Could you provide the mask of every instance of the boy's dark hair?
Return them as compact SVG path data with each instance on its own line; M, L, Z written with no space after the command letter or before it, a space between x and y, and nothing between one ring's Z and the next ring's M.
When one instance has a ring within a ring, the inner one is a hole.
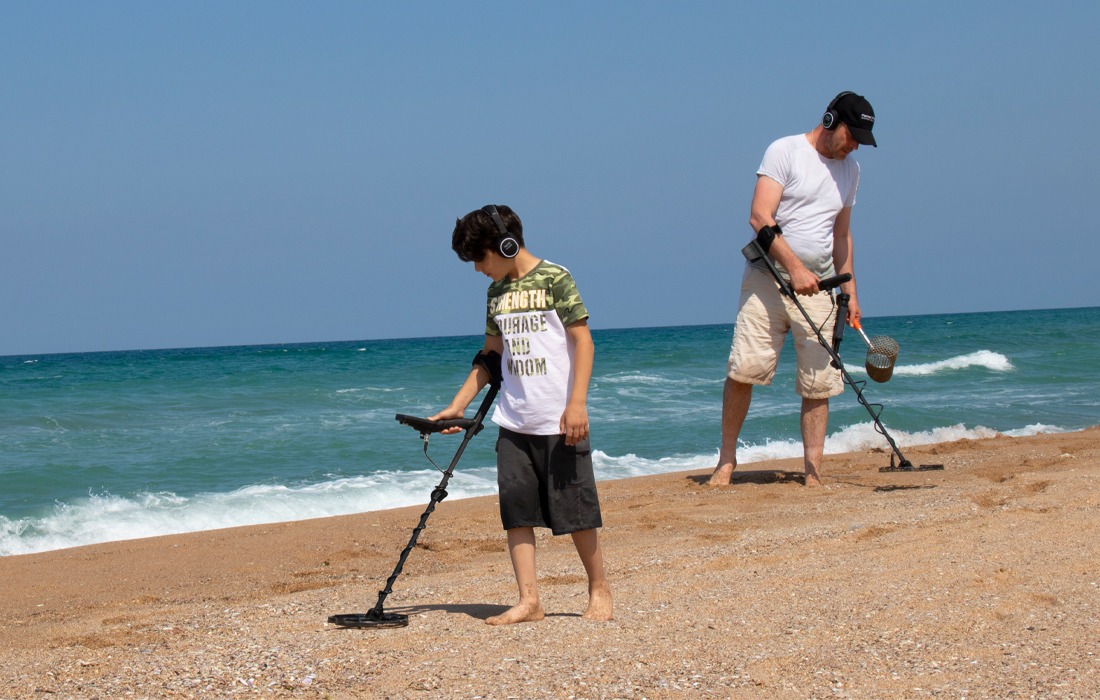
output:
M481 262L489 249L498 252L499 241L504 237L488 212L478 208L457 220L452 236L452 248L459 258L465 262ZM521 220L510 207L503 205L494 205L506 228L508 235L516 241L520 247L524 246Z

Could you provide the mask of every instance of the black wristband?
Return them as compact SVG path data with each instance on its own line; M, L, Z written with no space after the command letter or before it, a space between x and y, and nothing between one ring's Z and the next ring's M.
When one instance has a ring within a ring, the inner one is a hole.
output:
M768 252L776 236L782 235L782 229L777 225L768 225L762 227L757 233L756 241L764 252Z
M499 388L502 380L502 357L498 352L492 351L486 352L483 350L478 352L473 359L472 366L482 366L490 375L490 384L495 387Z

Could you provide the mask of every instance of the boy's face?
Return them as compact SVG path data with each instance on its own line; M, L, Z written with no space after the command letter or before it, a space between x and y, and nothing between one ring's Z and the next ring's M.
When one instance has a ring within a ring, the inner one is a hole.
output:
M499 281L509 274L513 271L515 262L514 259L506 258L496 252L489 250L481 261L475 262L475 270L486 275L495 281Z

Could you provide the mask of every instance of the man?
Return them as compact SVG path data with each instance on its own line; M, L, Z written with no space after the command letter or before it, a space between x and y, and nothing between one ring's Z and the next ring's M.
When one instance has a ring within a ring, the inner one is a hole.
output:
M858 163L848 155L862 145L878 146L872 133L874 112L866 98L851 92L841 92L829 104L821 122L811 132L782 138L770 144L759 167L749 222L758 240L796 294L806 297L801 303L826 338L832 334L836 308L831 293L818 291L818 279L853 271L853 248L850 224L861 172ZM749 408L753 385L768 385L774 376L780 351L788 331L793 333L798 365L796 390L802 398L801 421L806 486L820 486L821 464L828 419L828 399L843 392L842 376L793 302L782 294L762 259L746 265L723 395L722 441L718 463L709 481L710 485L728 485L736 465L736 443ZM855 325L861 316L854 277L840 289L850 295L847 322Z

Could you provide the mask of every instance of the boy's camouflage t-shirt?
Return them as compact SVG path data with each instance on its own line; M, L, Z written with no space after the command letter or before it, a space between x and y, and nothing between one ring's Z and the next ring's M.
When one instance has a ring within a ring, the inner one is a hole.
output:
M526 434L552 435L560 433L560 419L567 402L573 379L573 348L568 341L566 327L589 317L571 274L565 267L543 260L528 274L516 281L507 277L490 285L488 292L486 334L503 337L502 388L493 417L494 422L507 429Z

